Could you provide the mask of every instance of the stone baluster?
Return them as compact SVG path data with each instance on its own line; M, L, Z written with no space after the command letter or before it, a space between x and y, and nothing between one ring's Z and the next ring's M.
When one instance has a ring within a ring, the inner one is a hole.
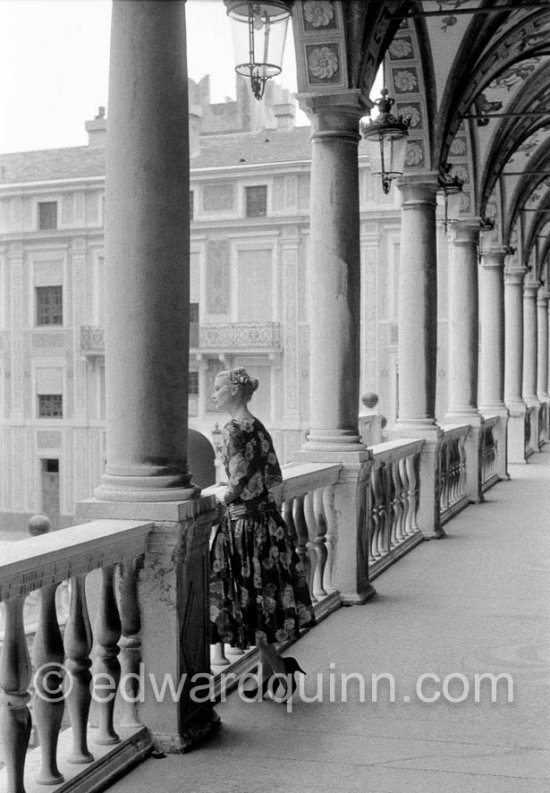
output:
M27 704L31 698L28 689L31 678L31 665L25 637L23 618L24 596L13 600L5 601L5 627L4 640L0 662L0 739L2 746L8 781L6 793L25 793L24 784L24 767L31 729L31 715Z
M295 498L293 504L293 512L294 524L296 531L296 548L298 556L303 564L305 569L306 580L310 583L311 579L311 562L308 551L308 530L307 521L305 515L305 495L300 495Z
M71 763L78 764L90 763L94 759L87 747L87 729L91 698L91 663L90 654L92 647L92 635L88 613L85 589L85 575L80 575L72 578L70 582L70 602L68 619L64 635L64 643L66 658L66 666L70 676L70 688L67 699L69 713L73 734L73 750L68 759Z
M336 517L334 513L332 494L333 487L324 487L322 491L322 500L327 529L325 537L326 559L323 576L323 588L328 594L337 590L333 584L332 575L336 542Z
M41 588L37 629L33 644L33 654L35 694L33 700L33 714L37 729L42 755L42 765L37 781L41 784L50 785L62 783L64 779L57 766L57 745L64 712L65 696L63 688L64 674L64 654L63 641L57 618L55 599L58 583Z
M310 530L310 535L313 545L313 549L316 559L315 570L313 580L313 593L316 598L321 598L327 595L323 585L324 572L327 556L325 535L326 535L327 528L323 510L323 504L322 489L318 489L313 492L312 504L313 518L312 528L316 529L313 536Z
M121 629L120 648L120 662L122 679L124 683L121 693L121 724L128 726L141 726L137 710L137 704L140 693L139 686L139 673L141 662L141 620L138 595L137 577L143 565L143 557L125 561L119 568L119 594Z
M94 665L93 686L94 700L97 704L98 722L98 732L94 742L100 745L109 745L117 743L121 740L114 729L113 721L115 698L120 680L120 663L118 659L119 652L118 641L121 635L121 623L115 595L114 582L115 566L109 565L102 568L101 572L102 580L95 626L95 634L97 645L97 654Z
M418 530L417 518L418 496L417 455L411 455L406 458L406 464L408 485L407 496L409 504L409 509L407 515L407 533L410 535L415 534Z

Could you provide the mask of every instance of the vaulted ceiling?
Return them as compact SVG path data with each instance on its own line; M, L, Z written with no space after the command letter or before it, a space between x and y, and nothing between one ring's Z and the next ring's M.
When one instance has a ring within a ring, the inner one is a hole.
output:
M396 101L394 111L411 118L406 166L409 172L433 171L459 177L464 181L461 214L493 223L492 241L518 249L518 263L529 267L532 278L546 280L547 263L550 256L550 2L544 0L348 0L339 4L326 0L308 0L294 5L299 90L303 92L332 93L360 93L366 106L379 64L384 63L385 84ZM311 53L323 46L330 68L320 71Z

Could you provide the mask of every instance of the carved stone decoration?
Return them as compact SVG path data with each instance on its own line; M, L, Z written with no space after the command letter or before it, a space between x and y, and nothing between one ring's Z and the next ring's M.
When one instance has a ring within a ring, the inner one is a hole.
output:
M230 309L230 251L229 240L224 239L208 240L207 245L207 314L228 314Z
M336 25L334 8L334 4L329 0L306 0L303 5L304 28L307 30L319 28L334 28Z
M398 103L396 106L398 114L403 116L403 118L410 118L410 129L423 129L423 124L421 104L418 102L416 103Z
M410 167L416 167L424 163L424 146L423 141L409 141L407 148L406 159L406 165Z
M330 81L337 75L339 68L339 62L338 45L333 43L320 47L307 47L307 56L309 75L309 79L311 83L318 83L324 81Z

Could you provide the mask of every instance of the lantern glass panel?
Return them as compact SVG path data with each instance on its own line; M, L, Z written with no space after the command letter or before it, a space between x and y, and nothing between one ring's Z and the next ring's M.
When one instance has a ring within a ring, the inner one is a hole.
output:
M281 72L284 50L290 15L288 9L277 4L267 3L254 3L242 2L230 7L228 13L232 21L232 33L237 74L249 77L252 73L264 79L276 76ZM249 25L249 10L252 10L252 26Z

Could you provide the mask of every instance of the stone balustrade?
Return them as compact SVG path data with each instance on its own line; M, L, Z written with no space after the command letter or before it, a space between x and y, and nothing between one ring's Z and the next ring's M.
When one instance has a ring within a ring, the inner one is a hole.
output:
M470 429L470 425L446 425L442 427L443 435L439 452L439 491L441 524L445 523L455 514L468 505L469 499L466 490L467 470L466 472L467 461L465 445Z
M417 515L420 489L419 472L419 463L423 440L396 440L372 446L373 457L367 482L367 519L360 529L360 544L367 547L370 579L374 578L406 552L423 539L417 523Z
M143 557L152 523L102 520L10 544L3 548L3 560L0 566L0 597L5 609L4 635L0 663L0 733L5 765L2 775L7 793L24 793L27 750L31 731L31 709L39 740L40 768L35 757L27 774L43 785L79 785L78 777L85 779L83 786L93 786L137 762L151 750L152 740L146 729L135 720L119 734L113 719L115 696L122 671L136 671L140 656L139 630L133 633L136 592L135 560ZM39 602L31 660L28 648L23 614L26 596L39 590ZM99 569L101 578L92 588L97 607L94 661L91 656L93 637L88 611L90 587L86 585L87 574ZM70 591L68 616L63 631L56 608L56 589L68 578ZM71 726L72 748L60 728L66 720L65 702ZM90 730L89 715L93 698L97 728ZM107 766L104 755L114 749ZM90 750L88 743L90 735L94 742Z

